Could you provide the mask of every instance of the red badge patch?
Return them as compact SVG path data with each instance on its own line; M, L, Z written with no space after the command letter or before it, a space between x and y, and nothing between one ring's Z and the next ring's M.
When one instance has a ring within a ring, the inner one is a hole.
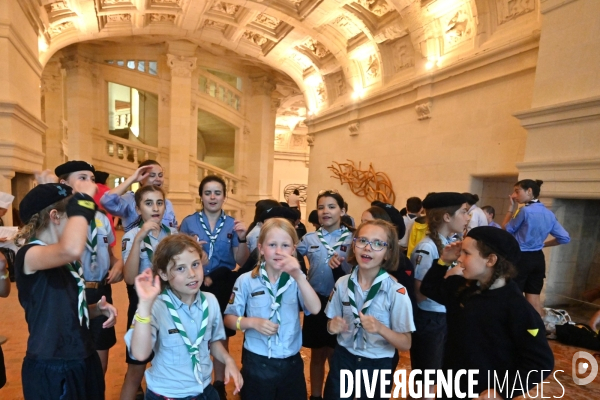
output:
M412 274L412 271L410 270L406 270L405 273L409 276L413 275Z
M235 292L232 292L228 303L231 304L233 304L235 300Z
M399 289L398 288L397 292L403 295L407 294L406 293L406 289L403 287Z

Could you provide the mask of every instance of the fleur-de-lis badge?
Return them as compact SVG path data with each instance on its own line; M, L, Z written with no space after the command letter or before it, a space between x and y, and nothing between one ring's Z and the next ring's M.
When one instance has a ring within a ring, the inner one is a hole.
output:
M59 188L58 193L61 197L62 196L66 197L67 196L67 192L66 192L65 188L61 187L62 186L57 186L58 190Z

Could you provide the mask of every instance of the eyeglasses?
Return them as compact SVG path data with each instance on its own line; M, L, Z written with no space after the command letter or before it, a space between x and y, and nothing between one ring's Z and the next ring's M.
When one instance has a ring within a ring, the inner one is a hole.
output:
M328 189L330 190L322 190L318 192L318 196L326 195L331 194L339 194L338 190L332 189Z
M354 243L356 247L362 249L366 248L367 245L370 245L372 250L376 251L380 251L384 249L384 248L388 246L388 243L378 240L370 241L366 238L363 237L353 238Z

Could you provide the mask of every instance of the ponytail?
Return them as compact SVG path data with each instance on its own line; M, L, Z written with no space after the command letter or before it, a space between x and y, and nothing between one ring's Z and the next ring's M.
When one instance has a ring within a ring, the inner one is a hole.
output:
M542 185L544 181L540 180L525 179L517 182L514 186L518 186L522 188L522 189L526 191L531 188L533 196L536 200L539 197L541 185Z

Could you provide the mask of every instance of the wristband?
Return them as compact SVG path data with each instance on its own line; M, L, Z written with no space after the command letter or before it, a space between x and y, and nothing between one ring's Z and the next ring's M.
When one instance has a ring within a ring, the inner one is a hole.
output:
M138 314L136 313L134 316L135 321L144 324L148 324L152 321L151 320L150 316L146 317L142 317Z
M68 217L78 216L82 216L87 219L88 225L95 216L96 209L96 205L92 197L86 194L82 193L77 193L71 197L67 204L66 211Z
M452 266L453 263L447 264L449 263L444 262L442 259L438 259L438 263L439 265L447 267Z
M241 322L243 318L242 316L241 316L237 318L236 325L236 329L243 332L246 331L241 328Z
M247 239L246 238L244 239L243 240L238 237L238 242L241 243L247 243Z

